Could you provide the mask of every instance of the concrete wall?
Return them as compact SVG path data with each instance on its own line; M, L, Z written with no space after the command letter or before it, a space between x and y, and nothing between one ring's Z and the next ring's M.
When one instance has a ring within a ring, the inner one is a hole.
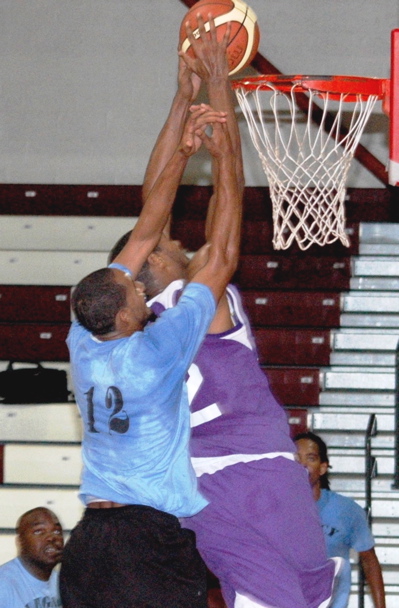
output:
M0 183L141 184L152 146L165 117L175 89L177 32L187 7L178 0L28 0L2 0L0 6ZM399 25L398 0L251 0L251 5L258 15L262 38L259 51L285 73L335 74L339 73L387 77L389 73L389 32ZM362 141L384 164L387 159L387 140L388 122L379 107L367 127ZM247 185L266 185L266 180L242 119L243 144ZM208 163L203 156L190 163L184 182L202 184L208 182ZM351 170L348 186L379 187L380 183L356 163Z

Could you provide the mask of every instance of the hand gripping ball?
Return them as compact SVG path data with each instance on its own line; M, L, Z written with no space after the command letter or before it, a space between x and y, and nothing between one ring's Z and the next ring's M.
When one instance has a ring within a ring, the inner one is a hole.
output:
M256 16L253 10L242 0L198 0L185 15L180 28L180 42L182 50L190 54L190 43L186 35L186 22L189 22L195 37L198 36L197 16L200 12L204 20L206 31L209 31L208 15L212 13L215 23L218 41L223 38L228 22L231 22L231 34L227 49L228 62L230 75L234 74L246 67L253 59L258 49L260 34Z

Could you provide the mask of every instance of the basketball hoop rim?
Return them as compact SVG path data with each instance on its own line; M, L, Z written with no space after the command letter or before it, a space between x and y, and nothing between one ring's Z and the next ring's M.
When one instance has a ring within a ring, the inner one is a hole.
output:
M331 99L341 99L348 102L353 101L359 96L365 99L372 96L376 97L379 99L385 99L389 93L389 88L390 80L378 78L340 75L329 76L321 75L293 75L271 74L237 79L233 79L231 82L233 89L244 89L249 91L258 90L276 90L282 93L288 93L292 91L296 93L306 93L311 91L316 93L328 93Z

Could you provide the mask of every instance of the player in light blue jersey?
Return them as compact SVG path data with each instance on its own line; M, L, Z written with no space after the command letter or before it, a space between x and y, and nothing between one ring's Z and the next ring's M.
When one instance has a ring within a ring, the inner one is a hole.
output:
M210 503L199 513L184 519L184 525L196 533L198 547L208 566L219 578L227 608L258 608L263 605L278 608L326 608L331 595L335 563L327 559L318 517L305 472L294 458L295 447L290 437L286 414L271 392L267 378L259 366L250 328L237 290L230 284L219 303L215 317L189 371L187 385L190 402L192 426L191 451L200 489ZM173 139L177 139L184 123L184 116L199 87L198 73L205 82L211 106L227 112L227 123L235 151L235 171L238 191L242 192L244 186L240 140L229 81L222 71L215 76L212 67L222 60L216 42L204 35L202 20L199 19L199 40L189 39L198 56L195 60L180 64L179 86L168 117L150 160L143 189L145 194L150 193L156 178L170 157ZM184 286L202 262L203 248L189 262L179 243L164 236L146 261L140 275L152 300L147 303L160 318L180 303ZM212 227L215 220L215 202L225 182L218 163L213 162L214 191L207 214L206 239L212 243ZM127 238L126 234L109 254L112 259Z
M235 177L233 148L226 125L226 115L202 103L187 110L179 140L145 200L142 212L125 246L109 267L92 273L78 284L73 295L73 307L77 320L72 325L68 338L75 395L84 426L82 449L83 465L80 497L87 506L82 520L73 531L65 549L60 579L63 608L84 608L91 606L134 608L206 608L205 566L196 550L193 533L181 528L178 518L196 514L208 503L198 492L196 479L189 457L189 407L184 378L214 315L216 306L238 263L242 200ZM204 252L203 261L185 289L178 305L155 322L147 325L150 312L146 305L142 285L135 280L139 270L158 242L170 212L176 190L189 157L203 144L218 164L223 180L215 205L211 244ZM219 46L225 57L229 27Z
M375 608L385 608L385 597L384 586L381 569L374 547L375 543L363 509L352 499L330 490L328 475L329 462L326 443L317 435L310 432L297 435L295 439L298 451L299 462L308 470L310 483L321 521L328 554L330 557L339 556L345 559L345 564L331 608L346 608L348 604L351 586L350 550L354 549L358 553L373 600Z

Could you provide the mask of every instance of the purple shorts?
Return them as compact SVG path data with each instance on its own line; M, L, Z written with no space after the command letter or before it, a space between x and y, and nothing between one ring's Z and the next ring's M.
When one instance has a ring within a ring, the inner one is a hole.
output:
M200 513L182 522L196 533L198 548L209 569L219 578L225 600L229 608L233 608L236 591L266 605L281 608L315 608L331 595L334 565L327 557L321 525L305 468L297 463L282 457L232 465L211 475L205 474L199 478L200 491L211 502Z

